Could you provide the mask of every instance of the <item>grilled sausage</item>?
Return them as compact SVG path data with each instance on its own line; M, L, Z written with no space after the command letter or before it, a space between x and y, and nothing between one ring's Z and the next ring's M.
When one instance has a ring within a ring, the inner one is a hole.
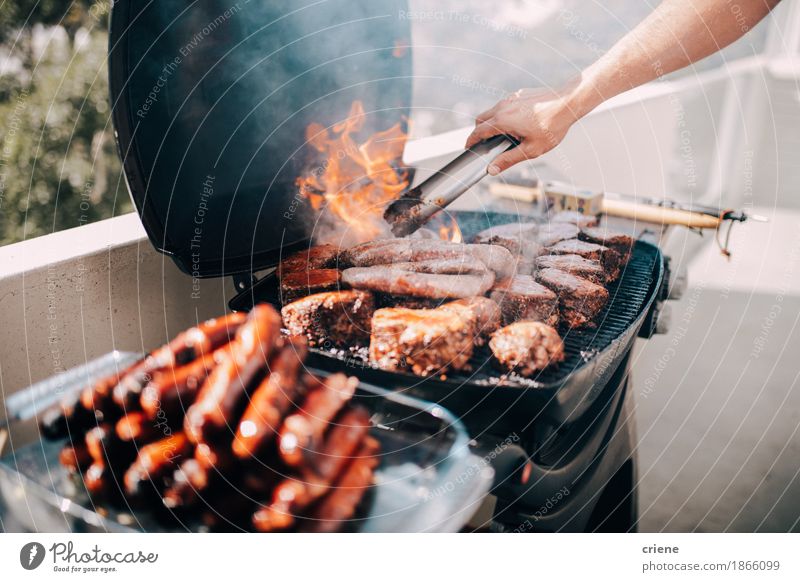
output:
M124 442L118 438L111 424L105 423L95 427L86 434L85 443L89 454L95 463L100 463L113 470L126 467L135 457L135 448L132 442Z
M379 450L379 445L375 439L368 437L360 447L355 458L351 461L337 481L328 495L324 497L308 520L304 522L303 531L316 532L331 532L340 530L344 522L352 518L367 489L373 484L374 470L378 463L377 454Z
M85 473L83 478L86 488L90 495L101 497L107 496L111 493L113 486L113 478L109 469L101 462L94 462L89 467Z
M307 486L303 483L294 479L286 479L275 488L272 504L262 507L253 514L251 521L254 528L260 532L274 532L287 530L295 524L295 515L311 501Z
M181 333L167 344L149 354L143 361L121 379L113 389L113 400L126 410L136 409L142 392L158 371L170 368L179 368L205 355L210 354L219 347L228 343L245 319L245 315L237 312L218 318L209 320Z
M312 491L313 497L318 497L327 490L341 472L342 468L349 462L369 430L369 414L362 407L352 407L345 410L330 429L321 448L310 452L307 465L301 469L303 477Z
M188 508L196 504L201 494L208 489L213 475L194 458L184 461L174 473L172 484L164 491L163 500L166 507L170 509Z
M130 412L116 423L115 430L116 435L121 441L135 443L139 445L150 442L158 436L159 432L155 424L147 418L145 414L141 412Z
M309 375L305 381L312 386L302 406L302 410L287 417L280 432L279 443L279 452L284 462L291 467L299 467L303 459L304 452L320 446L322 442L324 433L332 420L352 397L359 380L339 373L322 380Z
M239 423L232 446L233 453L240 459L246 459L263 453L274 438L286 413L301 393L302 387L298 378L307 350L306 340L301 336L295 336L288 339L287 344L274 356L270 359L268 375L253 394L252 398Z
M141 408L151 420L182 417L186 409L193 403L201 385L218 361L225 357L229 350L228 345L209 354L205 354L188 364L177 368L169 368L155 373L149 383L143 390L141 396Z
M220 438L230 422L235 422L235 417L244 401L246 391L275 349L280 336L281 318L271 306L257 306L250 313L247 320L238 330L230 355L222 360L208 377L201 388L196 401L187 411L184 426L188 437L193 443L212 442Z
M50 440L59 440L75 433L82 433L97 423L94 411L83 406L80 393L71 395L62 401L52 406L43 412L39 421L39 426L42 436Z
M80 473L87 469L94 461L85 443L76 442L71 446L66 446L59 452L59 460L60 464L68 469L72 473Z
M160 481L183 460L191 453L191 444L184 433L176 433L171 436L142 447L135 461L125 473L124 478L124 485L126 493L134 498L140 496L143 492L144 483L150 482L154 484L156 489L160 489L161 485Z
M92 410L97 414L102 415L103 419L110 422L116 420L124 413L114 401L113 396L113 390L120 380L142 363L138 363L120 372L107 377L100 380L93 385L84 389L81 394L80 398L82 406L88 410Z

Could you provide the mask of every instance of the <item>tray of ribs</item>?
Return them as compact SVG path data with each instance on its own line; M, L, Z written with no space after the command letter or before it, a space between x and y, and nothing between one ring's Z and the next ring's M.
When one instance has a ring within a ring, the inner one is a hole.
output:
M237 313L205 322L182 333L166 345L125 365L116 360L89 375L72 372L15 395L17 401L29 399L28 408L54 390L66 396L37 414L44 441L18 450L0 460L0 490L8 500L25 494L28 504L14 503L36 530L68 529L173 531L191 530L283 532L384 531L456 531L462 526L492 483L490 473L468 449L468 437L459 421L440 407L361 383L357 378L340 373L327 374L306 367L306 335L283 335L281 318L273 307L261 304L247 314ZM433 492L459 475L469 476L434 502ZM360 292L350 291L356 303Z
M314 246L284 258L274 273L258 282L251 295L281 306L285 332L307 338L315 364L329 368L335 359L345 366L356 366L373 382L411 387L413 392L433 400L437 389L448 389L442 395L474 390L476 386L534 388L550 397L578 368L585 368L614 342L631 341L652 300L663 266L659 249L599 224L596 218L572 212L559 213L546 222L500 214L455 212L465 243L437 239L426 230L404 238L381 239L338 250L326 245ZM313 282L323 278L331 283L322 293ZM287 280L292 284L292 300L286 300ZM297 280L310 282L302 290L294 285Z

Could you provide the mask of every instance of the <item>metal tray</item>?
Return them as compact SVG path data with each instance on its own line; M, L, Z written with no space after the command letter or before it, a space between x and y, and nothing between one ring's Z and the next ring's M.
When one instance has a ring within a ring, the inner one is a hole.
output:
M383 444L373 497L363 516L351 523L353 532L455 532L462 528L476 510L493 483L494 471L484 460L470 452L468 435L462 423L443 407L408 396L361 383L355 398L373 413L373 434ZM63 532L202 531L202 526L187 524L183 529L165 528L149 511L125 512L110 508L93 506L81 483L71 477L58 461L58 453L63 443L42 440L10 451L0 458L0 494L7 513L3 520L7 529L12 520L23 530L41 532ZM9 418L19 420L36 413L53 400L54 390L61 395L80 390L90 381L111 372L135 355L116 352L30 387L6 401ZM323 377L327 373L311 370Z

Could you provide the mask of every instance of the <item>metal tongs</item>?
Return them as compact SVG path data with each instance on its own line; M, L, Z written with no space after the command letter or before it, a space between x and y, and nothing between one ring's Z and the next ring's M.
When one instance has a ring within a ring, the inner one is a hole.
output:
M488 168L493 159L500 154L518 145L511 137L500 135L479 143L464 152L437 172L417 186L409 190L387 207L384 217L395 236L406 236L416 231L437 213L445 208L488 174Z

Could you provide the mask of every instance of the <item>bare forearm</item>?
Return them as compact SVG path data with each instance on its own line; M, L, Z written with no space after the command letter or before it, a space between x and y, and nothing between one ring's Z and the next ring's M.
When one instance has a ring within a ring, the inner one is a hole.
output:
M578 119L609 98L659 77L682 68L713 54L739 38L766 16L780 0L664 0L653 13L622 39L607 53L582 73L571 92L569 105Z

